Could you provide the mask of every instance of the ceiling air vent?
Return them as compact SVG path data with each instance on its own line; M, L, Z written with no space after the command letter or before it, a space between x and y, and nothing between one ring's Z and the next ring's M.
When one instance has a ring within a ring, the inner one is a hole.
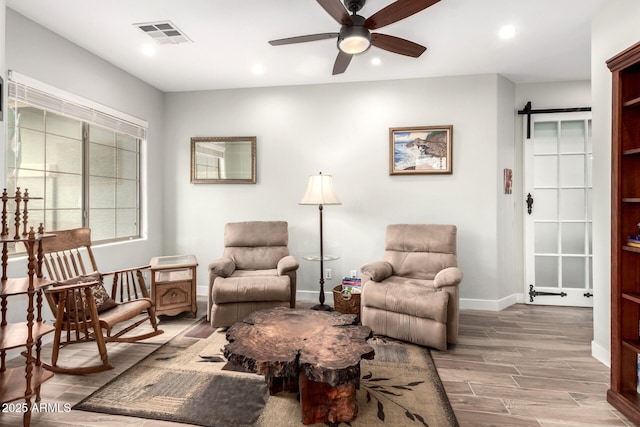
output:
M152 22L132 24L148 35L158 43L163 44L170 44L189 43L193 41L187 36L170 21L163 21L159 22Z

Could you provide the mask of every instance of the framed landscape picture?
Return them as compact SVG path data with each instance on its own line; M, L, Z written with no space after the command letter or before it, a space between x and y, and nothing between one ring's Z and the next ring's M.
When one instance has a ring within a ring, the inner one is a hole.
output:
M452 174L452 125L444 126L405 127L397 128L390 128L389 133L390 154L389 171L390 175L425 174Z

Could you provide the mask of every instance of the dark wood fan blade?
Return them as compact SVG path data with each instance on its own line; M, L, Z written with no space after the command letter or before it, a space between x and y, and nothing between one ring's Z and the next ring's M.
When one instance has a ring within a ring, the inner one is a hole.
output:
M339 51L334 66L332 74L333 75L344 73L352 59L353 55L349 54Z
M373 33L371 36L371 44L379 48L395 53L412 57L419 57L426 49L426 47L402 38L378 33Z
M291 44L307 42L328 39L333 38L337 38L339 35L339 33L319 33L321 34L316 34L301 36L280 39L269 41L270 44L274 46Z
M365 27L371 30L377 29L401 20L421 11L439 2L441 0L397 0L397 1L380 10L365 20Z
M342 25L351 25L353 21L347 10L345 8L340 0L317 0L321 7L339 23Z

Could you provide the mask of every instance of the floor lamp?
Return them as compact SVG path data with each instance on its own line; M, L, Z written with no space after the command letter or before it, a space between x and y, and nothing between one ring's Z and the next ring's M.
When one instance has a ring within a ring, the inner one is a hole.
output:
M323 246L323 205L340 205L341 203L336 194L333 185L332 175L323 175L321 171L318 175L313 175L309 176L308 185L305 193L299 204L304 205L318 205L319 210L320 232L320 255L319 259L320 263L320 287L319 304L311 308L317 310L331 311L333 309L329 306L324 304L325 299L324 290L324 268L323 263L324 259Z

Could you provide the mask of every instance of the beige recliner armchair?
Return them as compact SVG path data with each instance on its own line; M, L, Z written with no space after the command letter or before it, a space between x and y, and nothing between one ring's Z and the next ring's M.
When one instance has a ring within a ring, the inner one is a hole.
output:
M446 351L447 343L456 343L458 335L459 301L459 293L458 286L462 279L462 271L457 268L456 241L457 227L452 225L418 224L394 224L387 227L385 249L383 260L369 263L361 267L363 286L361 298L361 318L362 324L371 328L374 333Z
M254 221L248 222L226 223L225 228L223 257L209 263L209 284L208 313L212 327L228 327L241 320L253 311L280 306L295 308L296 286L296 271L299 266L297 259L288 252L288 223L283 221Z

